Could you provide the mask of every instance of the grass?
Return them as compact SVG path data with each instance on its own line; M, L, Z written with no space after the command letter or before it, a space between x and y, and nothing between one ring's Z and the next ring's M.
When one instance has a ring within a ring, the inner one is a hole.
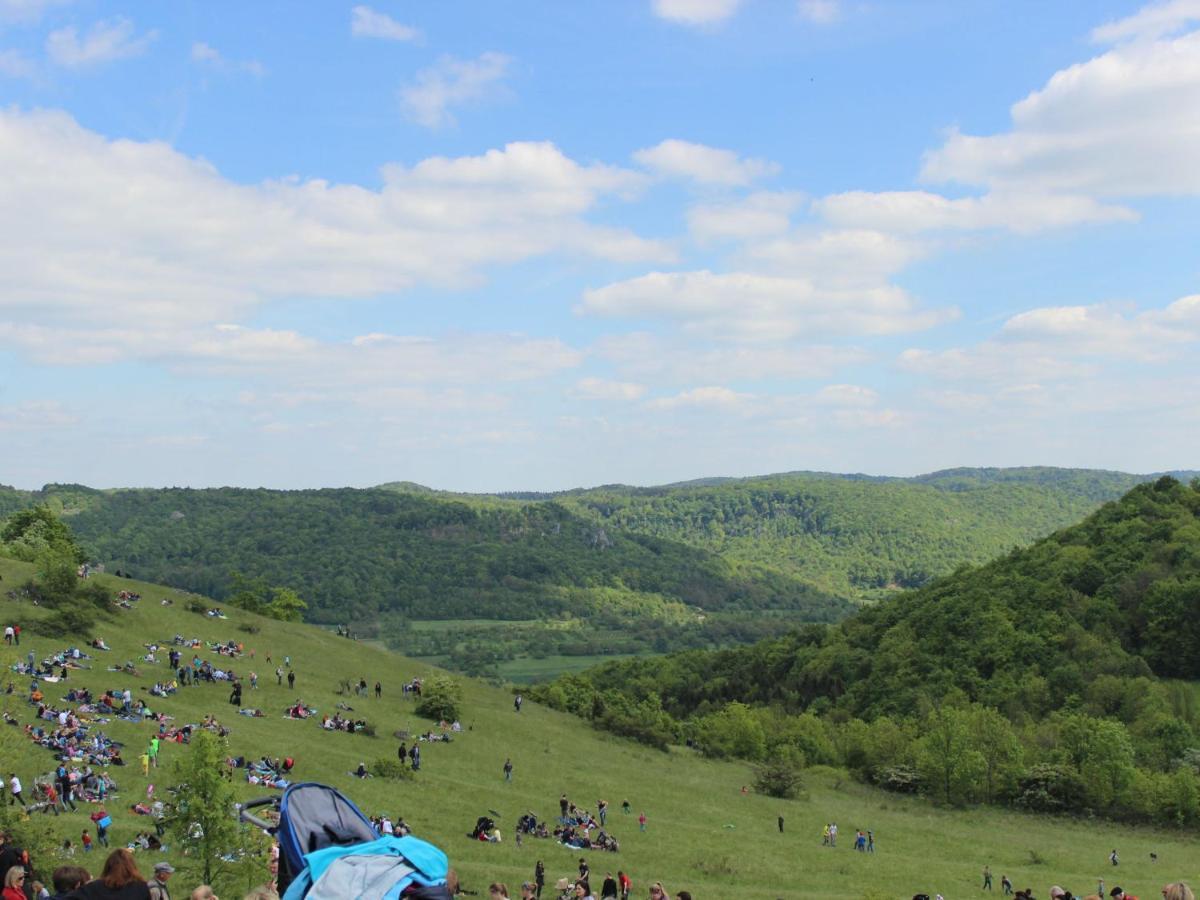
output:
M395 754L395 730L423 731L428 726L399 695L400 682L431 669L378 647L348 641L307 625L271 622L231 609L228 620L212 620L187 611L179 591L105 577L109 584L141 591L141 603L96 628L114 649L71 680L98 689L131 685L137 693L167 673L165 666L144 665L142 679L102 670L106 663L138 657L146 640L168 640L176 633L208 640L242 639L257 657L238 661L239 672L257 668L261 689L245 692L245 703L263 707L269 718L254 720L234 714L225 684L190 687L158 704L180 722L195 721L211 711L232 728L231 751L239 755L294 755L298 779L331 782L368 811L402 815L421 836L444 848L469 889L483 892L493 879L516 885L532 875L536 859L545 860L549 884L575 871L580 854L547 841L528 840L520 850L511 841L514 820L524 810L554 816L560 792L589 807L601 796L611 801L610 827L622 844L621 854L587 853L594 875L621 868L630 873L639 898L654 879L705 900L797 898L907 898L919 891L956 898L981 896L979 873L985 863L1000 874L1044 897L1055 882L1081 895L1094 891L1099 876L1141 897L1154 897L1167 880L1200 880L1194 836L1103 823L1049 819L996 810L949 810L857 785L833 770L810 770L806 798L788 803L739 791L752 777L743 765L709 761L681 748L665 754L594 732L577 719L528 703L515 715L510 692L464 679L464 732L454 743L423 746L423 768L414 782L358 781L347 773L360 762ZM382 700L350 698L358 713L377 726L379 737L323 732L315 722L283 719L280 710L298 696L326 711L333 709L339 679L360 676L385 686ZM128 811L128 805L145 795L146 780L133 765L112 771L122 788L120 803L111 804L114 843L123 843L148 822ZM464 834L489 808L501 811L505 840L500 846L472 842ZM53 767L50 753L28 744L9 759L26 783ZM39 657L77 640L54 641L28 634L19 649L0 646L0 660L8 666L33 647ZM113 722L110 732L128 745L131 761L150 735L151 726ZM276 685L266 654L277 661L290 654L298 677L294 692ZM874 829L879 851L871 857L851 851L850 836L857 827ZM2 599L3 617L26 626L43 611ZM0 559L4 591L30 576L30 566ZM89 823L82 811L50 821L74 841ZM837 849L821 848L820 831L827 820L839 823L842 838ZM618 810L625 798L649 817L646 833ZM33 708L11 697L10 707L26 724ZM514 782L505 784L500 767L509 755L515 764ZM1113 846L1121 850L1122 866L1114 871L1106 859ZM186 748L164 745L164 765ZM786 833L777 833L776 816L786 818ZM97 869L101 858L94 853L83 861ZM262 627L256 635L238 629L242 624ZM151 777L160 784L168 781L161 769ZM169 608L158 604L163 596L176 600ZM242 785L245 798L262 794Z

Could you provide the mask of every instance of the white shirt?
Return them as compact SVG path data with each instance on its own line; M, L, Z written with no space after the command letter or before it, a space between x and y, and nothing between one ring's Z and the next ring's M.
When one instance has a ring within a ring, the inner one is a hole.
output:
M22 786L18 777L14 775L10 780L10 787L11 791L14 795L22 792Z

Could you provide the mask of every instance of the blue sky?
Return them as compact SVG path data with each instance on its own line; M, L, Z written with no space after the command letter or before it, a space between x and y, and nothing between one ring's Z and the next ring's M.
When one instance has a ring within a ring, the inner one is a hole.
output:
M615 2L111 3L88 0L0 0L0 481L15 484L327 486L406 479L455 490L541 489L804 469L909 474L955 465L1065 465L1145 471L1196 466L1200 419L1200 1L1063 3L812 0L619 0Z

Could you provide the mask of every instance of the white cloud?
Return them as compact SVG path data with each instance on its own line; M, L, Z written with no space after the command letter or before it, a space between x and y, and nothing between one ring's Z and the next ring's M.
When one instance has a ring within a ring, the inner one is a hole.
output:
M450 108L486 98L495 92L499 83L507 74L511 59L507 56L494 52L485 52L476 60L460 60L447 56L431 67L418 72L413 83L401 89L399 99L408 118L427 128L438 128L452 125L455 121Z
M54 7L67 5L73 0L0 0L0 22L34 23L40 20L46 11Z
M1097 57L1057 72L1046 85L1012 106L1012 130L986 137L953 132L943 146L927 156L921 175L928 181L982 185L1000 194L1084 195L1094 197L1178 196L1200 194L1200 130L1194 126L1200 111L1200 30L1170 39L1124 43Z
M1149 362L1165 360L1179 345L1200 340L1200 294L1179 299L1162 310L1130 314L1115 305L1072 306L1039 308L1018 314L1005 321L998 340L1028 345L1046 345L1066 354L1112 358L1132 358Z
M658 17L671 21L693 26L714 24L725 20L735 14L743 0L653 0L653 10Z
M208 66L220 72L244 72L261 78L266 72L265 68L261 62L254 60L237 61L227 58L215 48L205 42L194 42L190 52L190 57L193 62Z
M588 377L577 381L571 392L571 396L585 400L616 401L633 401L641 398L647 391L646 386L639 383L615 381L592 377Z
M366 5L358 5L352 9L351 32L353 36L374 38L397 41L412 41L421 36L419 30L401 23L384 13L377 11Z
M689 232L699 241L726 240L749 240L782 234L789 229L791 215L803 201L803 194L789 192L757 192L738 200L727 203L695 205L687 211Z
M841 5L839 0L798 0L797 5L798 12L802 18L812 23L820 25L827 25L837 21L841 14Z
M32 78L36 71L33 61L21 51L10 49L0 49L0 76L11 78L20 78L25 79Z
M234 322L268 299L314 297L367 297L402 291L417 284L451 285L478 279L483 268L561 252L628 261L670 259L666 247L616 228L591 225L583 218L602 196L624 196L641 182L639 174L603 165L580 165L550 144L514 144L473 157L427 159L412 166L387 165L381 189L292 179L247 186L228 181L209 164L186 157L164 144L105 139L61 113L2 110L0 120L0 271L5 272L0 307L18 325L109 327L149 332Z
M702 184L729 186L744 186L758 179L772 175L779 171L779 165L766 160L740 157L732 150L722 149L677 139L667 139L655 146L638 150L632 155L635 161L661 176L691 179Z
M837 407L852 408L870 407L876 405L879 399L878 393L873 389L859 385L847 384L831 384L823 387L816 393L815 400L818 404Z
M804 229L788 235L748 245L741 254L747 262L777 273L794 274L837 286L884 286L887 279L927 253L930 247L920 242L879 231L867 229L812 230Z
M704 386L681 392L672 396L656 398L646 401L645 405L647 409L658 410L692 409L734 411L742 410L755 399L753 395L736 392L723 386Z
M900 368L946 380L976 380L1028 384L1094 377L1104 370L1104 364L1123 361L1145 364L1163 364L1180 357L1189 344L1200 342L1200 294L1182 298L1161 309L1138 312L1111 304L1038 308L1010 317L995 334L972 348L956 348L939 352L911 348L900 355Z
M727 344L715 345L664 339L645 332L604 337L595 343L593 351L596 356L609 362L623 375L669 383L696 383L715 376L724 380L753 381L777 379L795 380L825 377L842 368L866 362L869 358L865 352L855 347L803 344L731 346Z
M157 31L150 31L136 36L134 23L128 19L119 17L97 22L81 38L76 27L72 25L51 32L46 41L46 48L49 58L58 65L71 68L84 67L134 57L142 54L157 37Z
M843 228L866 229L895 233L918 233L930 231L957 230L1006 229L1019 233L1030 233L1078 224L1135 221L1139 215L1129 208L1101 203L1088 196L1038 193L1020 195L991 193L981 197L950 199L938 194L922 191L876 192L852 191L825 197L814 202L814 210L832 224Z
M24 402L12 405L0 406L0 432L33 431L40 431L71 427L79 423L79 417L57 401L38 401Z
M1113 43L1133 39L1159 38L1177 32L1190 23L1200 21L1200 0L1169 0L1147 6L1130 16L1095 28L1092 33L1092 39L1098 43Z
M678 273L655 272L586 292L580 310L588 314L614 317L659 318L681 321L687 330L727 339L778 341L822 335L881 335L924 329L947 320L953 313L947 310L924 311L916 309L904 290L889 285L850 289L816 288L811 281L797 277L782 277L739 272L719 274L704 270Z

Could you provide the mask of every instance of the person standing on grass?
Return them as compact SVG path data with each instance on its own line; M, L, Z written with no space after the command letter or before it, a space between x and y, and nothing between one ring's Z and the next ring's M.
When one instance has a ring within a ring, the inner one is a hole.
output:
M1119 865L1119 858L1118 854L1117 849L1114 848L1111 852L1109 857L1111 865L1115 867Z
M990 870L990 866L985 865L982 872L983 880L982 889L990 891L993 889L993 883L992 874Z
M277 685L281 686L283 678L283 669L281 666L277 666L275 673L277 677Z
M398 756L401 766L407 767L408 763L406 743L402 741L398 750Z
M504 778L507 783L512 781L513 764L510 758L506 758L503 768Z
M600 900L618 900L618 888L617 883L611 873L606 873L601 889L601 896Z
M9 787L10 789L10 796L9 807L19 802L23 809L28 809L23 797L23 790L21 782L16 773L10 773Z
M623 870L619 870L618 875L618 883L620 891L620 900L629 900L632 889L632 883L630 878Z
M543 861L539 859L536 864L535 869L535 873L536 897L540 900L542 890L545 883L545 869Z
M13 628L14 642L16 646L20 646L20 640L21 628L19 624L14 624Z
M382 689L381 681L376 681L374 688L375 699L381 699Z
M163 861L155 864L153 877L148 884L149 893L151 900L171 900L171 895L168 886L168 882L175 869L168 863Z
M522 694L518 693L514 699L514 709L516 713L520 713L523 702L523 698Z
M1006 896L1009 896L1013 894L1013 888L1012 883L1005 874L1002 873L1001 880L1002 893Z
M293 689L295 680L295 675L294 671L289 669L287 674L287 678L290 690Z
M97 839L102 846L108 847L109 845L107 834L109 824L103 824L106 820L111 823L111 819L102 804L99 810L91 814L90 818L94 822L97 832Z
M643 832L646 832L647 819L646 815L643 810L638 816L639 830Z
M778 830L780 834L784 833L784 829L785 821L783 815L779 815L777 819Z

